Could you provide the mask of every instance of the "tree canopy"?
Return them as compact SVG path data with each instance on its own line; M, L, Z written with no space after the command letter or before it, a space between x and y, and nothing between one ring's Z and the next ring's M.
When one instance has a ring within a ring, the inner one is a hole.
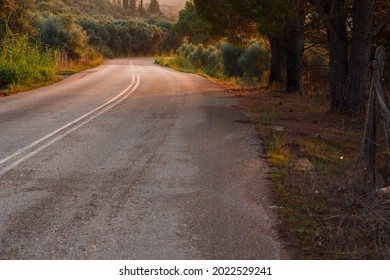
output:
M388 33L382 30L387 30L390 22L390 10L388 1L380 0L295 0L291 1L281 0L218 0L214 1L200 0L194 0L195 6L200 16L209 22L212 32L226 37L229 41L244 44L253 37L254 32L258 32L264 36L268 37L271 47L271 65L270 82L285 83L287 92L300 92L301 86L301 75L303 67L304 44L315 45L321 41L329 52L329 68L332 102L332 108L345 111L355 111L362 107L364 100L363 96L367 87L368 70L372 43L388 42ZM311 36L307 36L311 30L315 30ZM286 80L282 80L285 72ZM310 38L315 41L309 42Z

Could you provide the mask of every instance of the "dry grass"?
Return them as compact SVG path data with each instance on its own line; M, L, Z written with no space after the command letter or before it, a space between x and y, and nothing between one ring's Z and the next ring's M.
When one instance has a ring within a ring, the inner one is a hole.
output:
M240 98L239 106L251 112L253 122L257 124L259 136L265 144L265 157L273 168L268 177L275 183L275 195L280 207L279 213L284 223L280 230L282 237L289 241L293 258L304 259L390 259L390 200L375 193L370 177L361 163L360 154L364 121L362 116L350 116L328 111L327 98L304 97L287 95L282 92L263 90L249 90L232 88L232 95ZM377 187L385 187L388 175L388 157L386 151L380 148L378 161L380 166ZM311 166L303 169L296 165L297 158L310 160Z

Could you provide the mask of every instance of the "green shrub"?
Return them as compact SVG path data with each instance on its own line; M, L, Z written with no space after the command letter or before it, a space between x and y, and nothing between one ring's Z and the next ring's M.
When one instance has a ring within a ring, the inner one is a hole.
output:
M256 42L247 48L241 55L238 60L238 66L242 69L244 77L248 79L259 79L260 77L267 68L269 57L268 51L264 49Z
M189 59L194 66L198 68L205 67L207 64L207 58L206 49L202 46L204 45L199 45L194 48L194 49L188 56Z
M180 46L177 51L177 54L180 55L187 57L193 52L195 51L196 47L195 45L191 44L184 44Z
M37 15L35 18L39 33L39 36L44 43L56 49L60 50L69 54L72 59L79 59L83 57L84 53L87 49L88 38L87 34L74 20L72 16L68 15L61 16L57 16L53 14L47 14L43 15Z
M222 58L220 50L213 46L211 46L207 49L206 53L207 59L207 67L215 69L217 71L222 71Z
M194 73L196 72L196 70L194 66L188 58L180 55L178 56L177 57L175 62L178 64L180 70L185 72Z
M235 76L241 76L243 75L243 71L239 64L238 63L240 56L244 53L245 49L241 47L236 46L230 43L225 43L221 45L221 53L224 72L225 75L230 77Z

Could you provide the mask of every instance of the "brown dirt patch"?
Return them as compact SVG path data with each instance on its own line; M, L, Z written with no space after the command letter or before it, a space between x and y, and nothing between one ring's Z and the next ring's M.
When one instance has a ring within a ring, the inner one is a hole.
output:
M262 89L248 89L223 85L228 88L230 96L240 98L237 106L250 112L252 117L252 122L257 125L259 137L264 141L265 151L264 155L273 168L268 178L275 183L275 197L280 207L280 216L284 225L280 230L280 234L294 249L293 258L302 259L386 259L390 257L390 221L390 204L388 198L378 196L368 173L364 168L360 157L364 124L364 115L353 116L330 111L327 103L319 104L312 98L291 95L281 92ZM378 188L386 186L386 179L389 175L389 159L387 151L384 147L383 131L379 127L378 179L376 184ZM298 159L309 160L313 167L309 169L296 168L294 163Z

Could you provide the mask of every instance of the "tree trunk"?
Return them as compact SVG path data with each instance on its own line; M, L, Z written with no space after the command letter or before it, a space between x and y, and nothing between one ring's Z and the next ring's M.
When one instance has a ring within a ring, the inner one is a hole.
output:
M269 80L268 84L271 86L273 84L283 85L284 81L283 80L283 73L285 72L286 64L286 54L285 50L284 41L280 38L272 36L269 36L269 40L271 49L271 66Z
M304 30L303 32L304 25L305 13L302 8L298 16L294 21L290 28L290 31L287 37L285 42L286 54L286 68L287 72L286 91L292 93L301 93L302 89L302 83L301 79L302 69L302 60L304 49Z
M353 25L352 40L349 67L345 86L344 90L345 102L342 109L349 111L355 111L363 108L364 100L364 95L366 91L369 72L370 55L372 38L373 15L374 9L374 1L370 0L355 0Z
M323 2L322 10L326 16L325 23L327 32L329 51L329 77L331 97L331 109L341 109L344 105L346 101L343 95L343 88L345 83L348 67L348 57L347 42L345 0L339 0L335 1L329 0Z

